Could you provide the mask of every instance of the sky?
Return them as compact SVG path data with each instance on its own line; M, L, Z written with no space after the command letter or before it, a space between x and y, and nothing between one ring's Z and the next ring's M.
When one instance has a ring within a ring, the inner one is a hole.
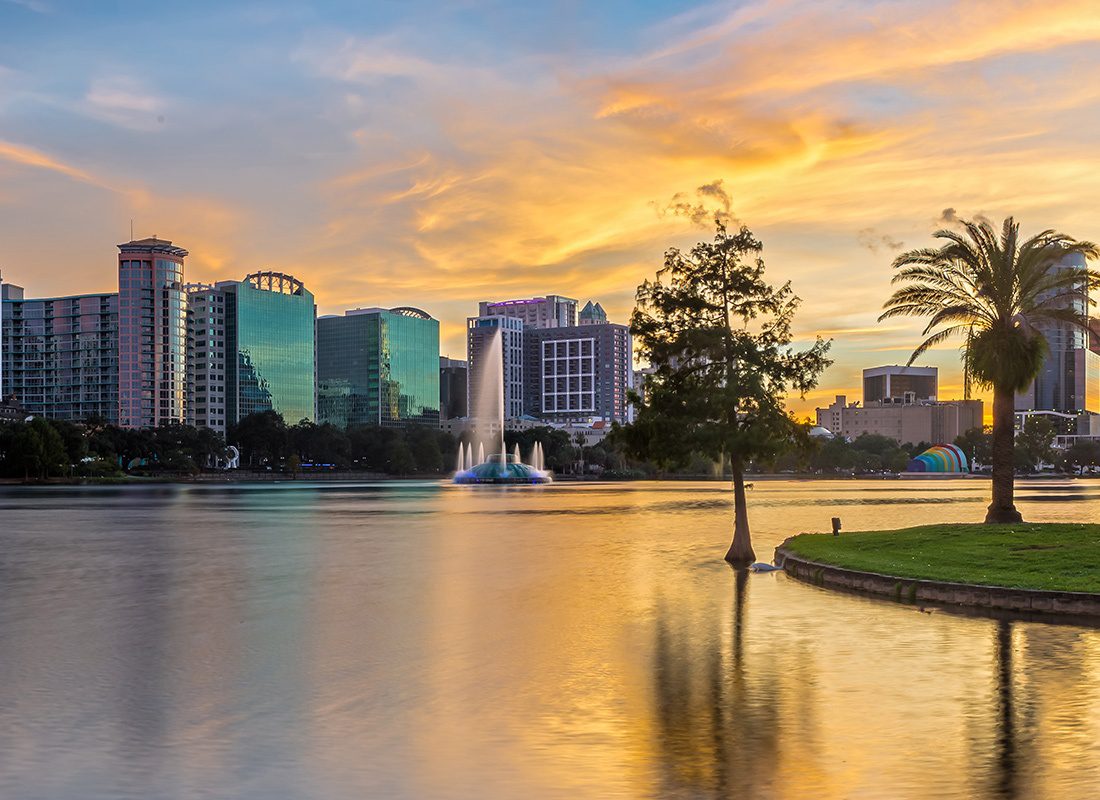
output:
M464 356L464 323L480 301L553 294L601 301L613 321L628 322L636 286L660 267L665 250L712 237L714 213L727 213L762 239L769 279L790 282L803 301L795 326L800 345L819 335L832 339L834 363L815 392L790 404L800 414L840 393L858 400L861 368L906 361L922 330L919 321L875 322L890 289L891 262L901 250L933 244L932 232L967 218L1016 216L1026 233L1054 227L1076 238L1099 240L1100 15L1095 2L856 1L514 3L468 0L453 2L158 3L0 0L0 271L34 297L113 289L118 242L155 234L189 249L188 280L238 279L258 269L282 270L303 279L324 314L365 306L417 305L441 320L442 353ZM962 396L957 346L949 343L920 362L941 367L941 398Z

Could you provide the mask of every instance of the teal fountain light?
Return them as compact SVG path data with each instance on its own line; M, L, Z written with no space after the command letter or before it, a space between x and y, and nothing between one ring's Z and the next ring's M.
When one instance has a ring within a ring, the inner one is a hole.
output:
M552 481L550 474L531 465L523 463L515 454L493 454L484 462L474 465L467 469L456 472L453 481L457 484L546 484Z

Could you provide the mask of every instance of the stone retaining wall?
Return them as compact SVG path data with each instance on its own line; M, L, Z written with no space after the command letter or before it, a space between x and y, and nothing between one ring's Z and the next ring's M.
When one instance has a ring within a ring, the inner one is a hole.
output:
M898 577L858 571L812 561L786 550L785 542L775 549L775 563L791 576L818 586L875 594L910 603L923 602L986 609L1092 617L1100 617L1100 594L1058 591L1020 589Z

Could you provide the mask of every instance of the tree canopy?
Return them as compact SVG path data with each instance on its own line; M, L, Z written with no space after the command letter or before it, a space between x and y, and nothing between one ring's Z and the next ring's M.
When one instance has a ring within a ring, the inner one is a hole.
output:
M806 350L794 348L791 327L799 302L788 282L775 287L765 280L761 244L746 226L732 233L719 221L713 241L699 243L686 253L677 248L669 249L655 280L647 280L638 287L631 325L640 357L648 359L654 370L647 382L645 399L624 438L633 453L660 463L679 464L698 452L716 461L730 460L735 490L735 535L727 559L740 565L755 559L750 543L743 482L744 467L751 459L768 459L806 437L807 427L788 414L784 402L789 393L803 394L814 387L829 362L827 355L830 344L819 337Z
M963 222L961 231L939 230L933 235L944 242L941 246L911 250L896 257L893 283L901 285L886 302L880 320L903 316L929 318L921 340L909 359L910 364L930 349L955 337L964 338L963 355L966 371L976 383L993 389L992 498L985 521L1009 523L1022 519L1013 502L1014 451L1014 394L1028 387L1041 371L1049 347L1043 331L1053 328L1087 328L1088 293L1100 287L1100 275L1085 266L1086 259L1096 259L1100 253L1094 244L1049 229L1024 240L1020 238L1019 225L1009 216L997 232L989 221Z

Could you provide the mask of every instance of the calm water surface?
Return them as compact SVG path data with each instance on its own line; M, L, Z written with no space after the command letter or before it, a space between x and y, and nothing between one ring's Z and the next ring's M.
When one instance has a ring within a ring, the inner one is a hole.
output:
M1100 632L1086 627L972 618L828 592L773 574L738 576L721 561L730 534L731 492L720 484L559 485L523 490L394 483L361 486L301 484L246 487L0 488L0 798L1037 798L1092 798L1100 795ZM755 548L765 560L783 537L843 518L845 530L981 519L988 483L956 482L758 482L750 496ZM1022 484L1019 505L1032 521L1100 519L1100 483Z

